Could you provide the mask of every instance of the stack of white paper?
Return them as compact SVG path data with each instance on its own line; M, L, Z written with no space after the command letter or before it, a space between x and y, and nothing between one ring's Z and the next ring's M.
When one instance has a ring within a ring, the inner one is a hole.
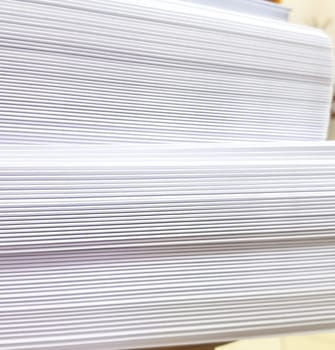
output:
M276 19L284 20L287 21L290 13L290 8L284 6L280 4L265 0L233 0L235 1L227 0L184 0L207 6L238 12Z
M0 242L1 285L0 302L0 342L2 350L57 349L129 349L176 344L215 342L248 336L333 328L335 323L335 235L335 145L331 143L292 144L197 145L148 145L82 146L2 146L0 161Z
M92 0L2 0L0 38L1 47L0 64L1 92L2 99L0 113L0 143L34 143L69 142L73 143L148 142L249 140L323 140L327 132L331 90L331 49L329 39L319 30L293 25L282 21L250 16L180 1Z

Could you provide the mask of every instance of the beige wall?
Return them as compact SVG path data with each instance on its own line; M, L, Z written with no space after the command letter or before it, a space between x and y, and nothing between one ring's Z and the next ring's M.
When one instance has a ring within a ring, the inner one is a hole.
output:
M334 34L335 38L335 0L283 0L283 5L284 5L292 9L291 20L296 23L303 24L308 22L312 18L317 18L319 21L324 22L329 19L332 19L334 23L331 24L328 30L330 34Z
M330 123L330 125L328 137L331 140L335 140L335 121L333 118Z
M304 23L311 17L318 13L320 6L317 4L321 2L324 0L283 0L283 5L284 5L292 9L291 15L291 19L293 22L301 24Z
M324 23L329 20L332 20L325 31L333 38L334 46L335 44L335 0L283 0L283 5L284 5L292 9L290 20L293 22L301 24L308 24L311 20L316 19L320 23ZM335 120L333 119L330 123L329 138L335 140Z

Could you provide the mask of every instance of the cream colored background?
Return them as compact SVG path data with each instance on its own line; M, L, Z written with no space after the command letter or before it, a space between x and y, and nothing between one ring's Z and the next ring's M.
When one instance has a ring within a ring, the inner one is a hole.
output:
M292 336L276 338L249 339L236 342L226 345L218 347L214 350L335 350L335 333L319 333L315 334Z
M324 21L332 17L334 23L330 26L328 32L335 38L335 0L283 0L283 5L292 8L291 19L294 22L302 24L306 23L310 18L316 18L320 21Z
M334 45L335 43L335 0L283 0L283 5L284 5L292 9L290 20L293 22L301 24L308 24L312 20L317 20L317 22L321 24L331 20L329 25L325 31L333 38ZM330 122L329 139L335 139L335 118Z

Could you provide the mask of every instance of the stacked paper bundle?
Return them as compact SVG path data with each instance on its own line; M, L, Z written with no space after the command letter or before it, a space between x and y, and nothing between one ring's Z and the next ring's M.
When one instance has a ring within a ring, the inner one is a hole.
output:
M235 1L227 0L184 0L216 8L223 8L231 11L238 12L276 19L284 20L287 21L290 13L290 9L281 5L280 6L275 2L280 2L281 0L271 2L271 0L233 0Z
M118 0L1 0L0 77L1 82L0 137L0 350L69 349L85 350L128 349L224 341L248 336L335 328L335 238L335 145L321 142L326 136L331 90L331 50L329 40L319 31L274 20L254 17L180 1ZM315 142L299 143L223 143L235 140L306 140Z
M2 103L0 113L0 142L5 143L30 143L69 142L73 143L148 142L247 140L322 140L326 137L331 91L331 49L329 39L319 30L292 25L282 21L255 17L180 1L92 0L2 0L0 38L1 45L0 68Z
M329 143L284 145L279 144L237 146L229 145L196 145L118 146L25 146L1 147L0 168L1 204L1 252L0 336L1 350L15 350L65 348L84 349L129 349L163 345L213 342L247 336L333 328L335 323L335 232L335 146Z

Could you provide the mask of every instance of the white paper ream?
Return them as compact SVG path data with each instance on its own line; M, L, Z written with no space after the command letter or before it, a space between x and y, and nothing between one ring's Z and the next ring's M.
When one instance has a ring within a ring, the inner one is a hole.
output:
M98 143L121 142L153 143L188 142L216 142L234 140L252 141L289 140L324 140L327 134L331 95L331 65L332 55L330 41L322 31L281 21L241 14L180 1L90 0L2 0L0 18L0 76L1 82L0 143Z
M326 143L222 144L193 145L189 144L162 145L58 146L4 145L0 147L0 342L2 350L54 349L131 349L195 343L220 342L249 336L281 334L302 331L333 329L335 322L334 280L335 228L335 144Z

